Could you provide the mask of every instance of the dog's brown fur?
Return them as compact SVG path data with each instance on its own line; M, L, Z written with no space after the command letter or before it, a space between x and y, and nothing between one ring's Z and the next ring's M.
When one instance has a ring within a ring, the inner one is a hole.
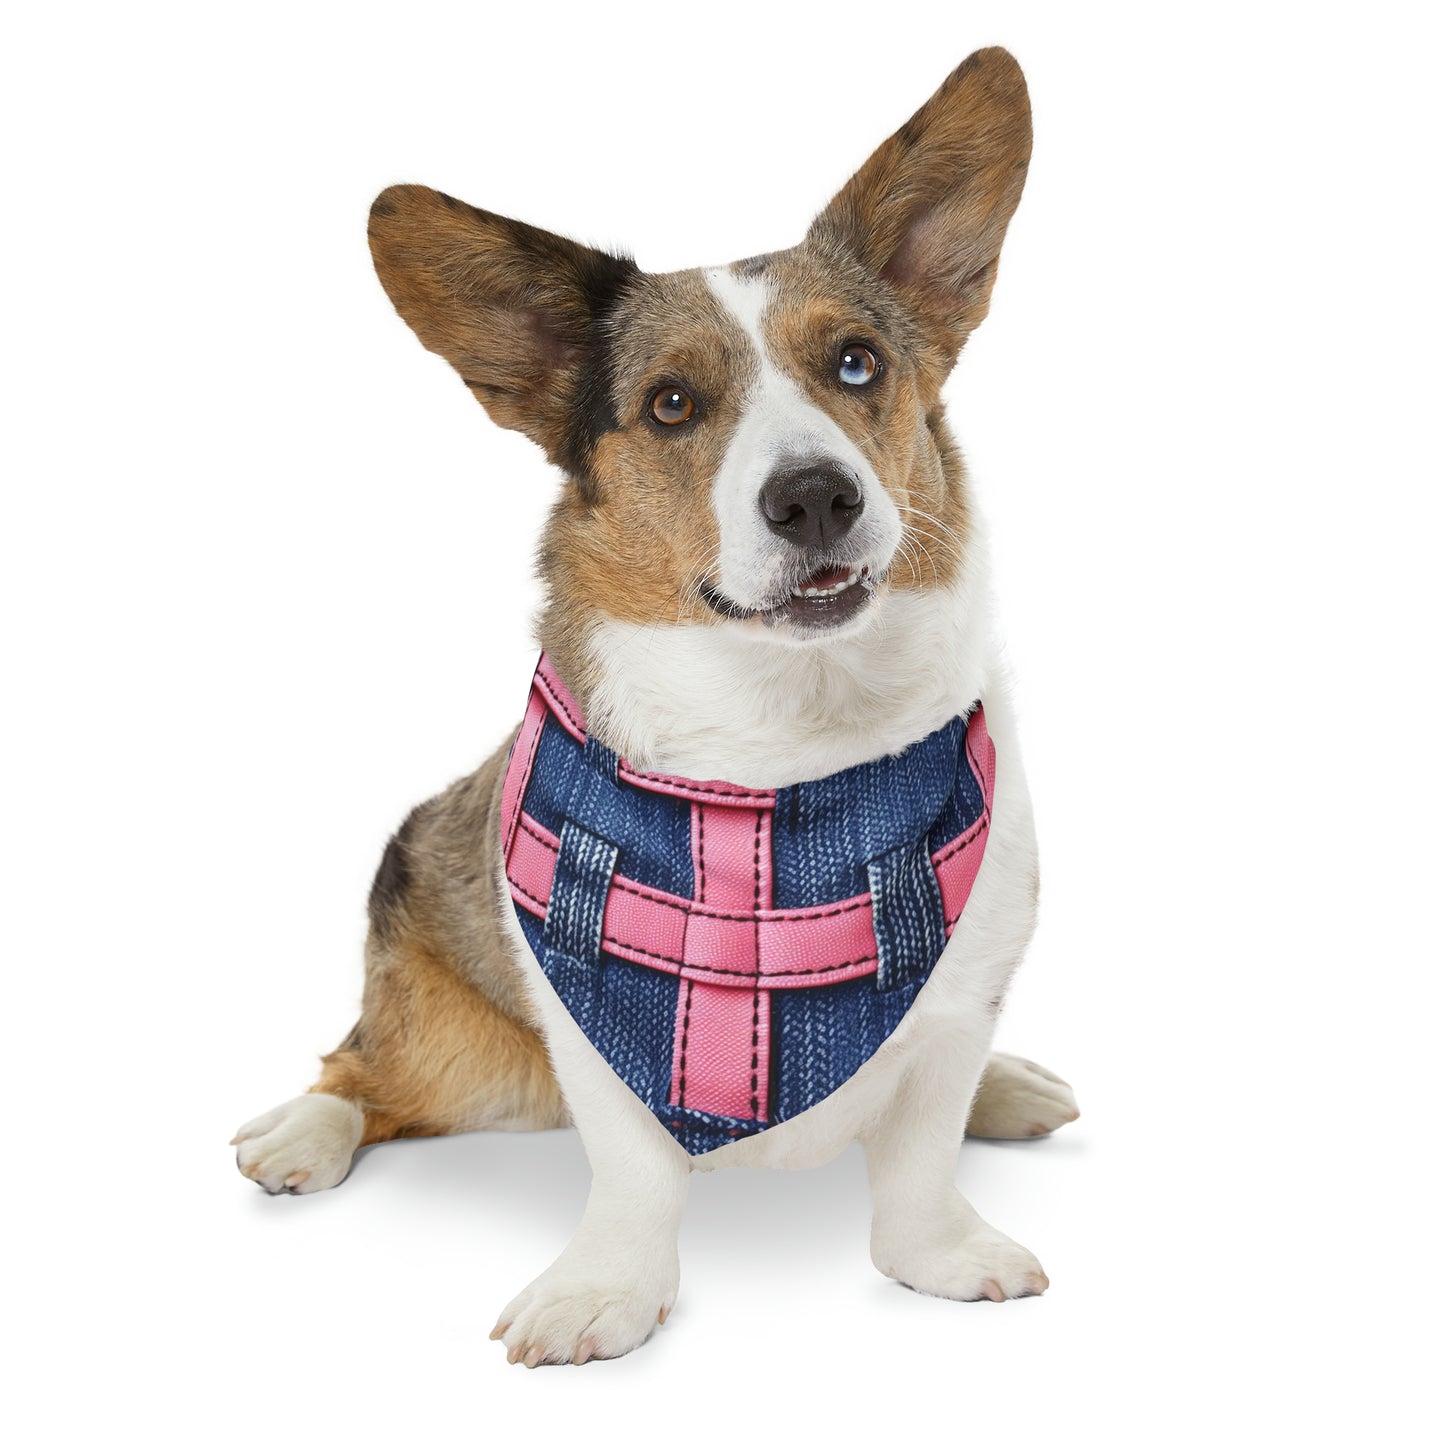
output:
M388 845L372 891L362 1016L345 1041L323 1060L323 1074L313 1090L352 1100L364 1111L363 1144L409 1135L446 1134L481 1128L550 1128L566 1124L567 1114L550 1069L525 990L508 956L496 911L496 881L486 867L492 853L480 840L498 836L501 784L509 742L478 770L412 813Z

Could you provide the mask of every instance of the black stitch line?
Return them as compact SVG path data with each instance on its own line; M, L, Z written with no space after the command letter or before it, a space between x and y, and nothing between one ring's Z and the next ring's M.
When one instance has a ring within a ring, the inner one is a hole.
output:
M977 839L989 826L988 814L986 813L971 824L967 830L942 849L932 861L936 868Z
M715 965L687 964L684 960L650 951L634 943L604 934L603 941L629 953L635 953L658 962L670 964L678 969L713 975L761 980L764 976L754 969L734 970ZM775 987L774 979L801 977L844 970L865 963L876 961L876 955L871 954L854 960L805 969L797 968L766 976L771 987Z
M622 764L620 771L630 780L637 780L643 783L655 783L668 792L676 792L725 805L730 803L739 806L752 805L751 800L769 800L770 793L739 789L734 792L721 793L688 781L645 772L632 768L630 764Z
M721 921L746 923L763 921L755 913L721 910L715 906L691 907L685 902L678 902L651 893L614 875L614 885L625 891L662 906L686 913ZM765 920L770 924L803 924L817 919L834 917L869 906L870 900L860 896L860 900L819 912L807 912L804 916L772 918Z
M755 985L753 992L752 1038L751 1073L751 1092L750 1105L752 1116L756 1121L758 1114L758 1063L759 1011L760 989Z
M555 841L540 830L540 825L524 812L519 822L520 829L526 832L550 851L557 851L558 845Z
M743 800L768 800L770 796L767 792L740 789L734 792L723 793L686 781L633 769L630 764L623 764L623 770L629 778L662 784L666 790L680 792L722 805L731 803L743 806Z
M693 908L682 902L676 902L649 893L637 886L629 886L628 882L615 876L614 884L623 890L645 899L682 912L730 922L760 922L755 913L719 910L714 906L703 908ZM817 919L834 917L869 906L871 899L860 896L859 900L820 912L807 914L796 918L788 917L768 919L769 924L801 924Z
M700 910L689 907L686 901L679 901L647 892L641 886L633 885L615 876L614 882L621 890L668 908L688 914L697 913L707 916L717 916L706 910ZM745 921L740 914L738 921Z
M544 910L544 916L551 900L543 900L538 898L509 875L508 880L511 887Z
M537 675L537 680L551 699L579 731L585 732L584 724L572 711L565 701L557 694L546 677L539 671Z
M697 811L698 817L698 842L699 888L697 902L706 902L706 883L704 837L706 808L699 806Z
M685 1100L685 1084L686 1060L693 982L689 978L687 982L687 990L684 1002L684 1014L679 1064L679 1086L678 1107L683 1107Z
M763 813L760 809L755 818L754 874L754 956L756 973L761 976L760 927L757 917L760 904L761 878L761 837ZM751 1045L750 1108L753 1119L758 1119L758 1037L760 986L755 981L753 993Z

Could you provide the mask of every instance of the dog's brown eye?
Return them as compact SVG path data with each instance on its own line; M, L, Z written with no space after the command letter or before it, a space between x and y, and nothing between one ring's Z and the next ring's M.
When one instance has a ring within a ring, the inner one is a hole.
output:
M850 345L844 349L839 359L839 378L848 385L858 386L866 385L874 379L879 369L879 361L875 354L866 347L859 345Z
M663 387L654 394L651 404L652 415L660 423L671 426L686 422L692 417L694 410L694 401L687 392L678 387Z

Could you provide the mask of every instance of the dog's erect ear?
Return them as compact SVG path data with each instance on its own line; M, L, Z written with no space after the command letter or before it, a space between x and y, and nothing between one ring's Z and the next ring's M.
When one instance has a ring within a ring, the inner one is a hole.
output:
M615 426L598 334L601 321L639 272L633 262L568 240L538 228L475 208L425 186L400 185L387 188L372 205L368 233L377 274L395 307L426 347L449 360L498 424L524 432L543 447L551 460L585 482L590 451L600 433Z
M812 225L808 239L826 246L841 245L900 292L938 343L954 353L986 314L1004 234L1022 191L1031 149L1031 121L1027 88L1019 65L1006 50L994 48L975 52L952 73L931 99L873 154Z

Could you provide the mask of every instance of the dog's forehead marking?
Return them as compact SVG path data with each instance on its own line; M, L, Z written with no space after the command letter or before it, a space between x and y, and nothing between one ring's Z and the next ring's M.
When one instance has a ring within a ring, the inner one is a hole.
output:
M742 414L729 451L730 457L743 446L770 453L775 457L820 453L847 454L867 466L836 422L807 394L793 368L784 364L777 347L765 333L764 323L777 299L776 279L766 273L742 274L736 266L707 269L703 277L722 308L741 330L756 354L756 367L742 406Z
M771 288L765 276L759 274L740 275L731 267L715 267L703 272L706 282L721 306L737 322L754 346L761 363L766 367L770 360L762 330L762 317L772 299Z
M764 478L753 474L760 465L765 469L783 457L846 448L849 443L829 417L807 397L794 376L780 363L764 332L764 319L775 300L775 285L767 274L743 275L734 266L705 270L704 278L720 306L742 331L755 354L755 367L719 479L724 482L742 472L747 473L746 485L755 491Z

